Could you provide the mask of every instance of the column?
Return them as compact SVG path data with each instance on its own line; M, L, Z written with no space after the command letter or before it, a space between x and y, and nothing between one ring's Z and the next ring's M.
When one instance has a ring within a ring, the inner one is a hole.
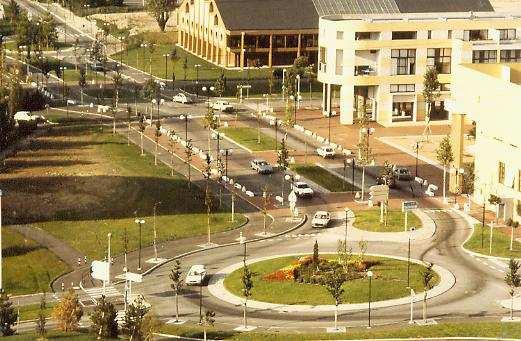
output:
M298 34L298 42L297 57L300 57L301 53L301 34Z
M354 86L350 84L341 85L340 92L340 124L354 124L354 109L353 111L354 105Z
M323 83L323 87L322 100L321 107L323 112L325 112L326 105L326 101L327 91L326 83Z
M272 67L273 51L273 36L274 35L270 34L269 43L269 48L268 65L270 67Z
M451 133L452 150L454 158L453 164L456 169L462 168L463 164L463 157L464 143L463 139L465 131L465 114L452 112ZM456 192L461 184L462 175L458 174L458 180L456 177L456 173L450 172L449 190L452 192Z
M244 49L244 43L245 33L243 32L241 32L241 42L240 59L240 66L242 70L244 67L244 56L245 58Z

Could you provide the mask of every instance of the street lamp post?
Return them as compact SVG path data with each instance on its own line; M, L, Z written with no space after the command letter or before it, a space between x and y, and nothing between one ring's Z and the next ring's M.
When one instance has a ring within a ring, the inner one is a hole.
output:
M196 71L196 96L198 99L199 91L199 85L198 87L199 81L199 68L202 66L199 64L195 64L194 67Z
M367 270L367 276L369 280L368 302L368 328L371 328L371 304L372 296L371 298L372 282L373 273L370 269L368 272Z
M193 117L189 114L185 114L187 115L180 115L179 118L185 122L185 141L188 141L188 135L187 137L188 129L188 120L189 120Z
M110 276L111 258L111 233L109 233L107 234L108 242L107 257L109 273L107 277L108 277L108 285L110 282Z
M347 245L348 227L348 214L350 210L346 207L345 209L344 207L345 215L345 225L344 242L344 253L347 254Z
M224 134L221 132L216 132L212 134L212 138L216 140L217 142L217 153L219 153L221 149L220 148L220 142L224 137L223 138ZM209 152L210 154L210 151Z
M221 155L224 155L225 157L225 175L227 179L228 177L228 156L232 154L233 153L233 149L229 148L225 148L225 149L220 150Z
M344 173L346 173L348 163L349 164L351 165L352 175L351 179L352 187L352 191L355 191L356 186L355 185L355 162L356 164L355 158L351 158L347 159L346 157L344 165Z
M415 177L418 177L418 167L419 151L419 141L416 141L415 146L416 155L415 166Z
M141 262L142 244L142 226L145 222L145 220L137 218L135 220L136 225L137 223L139 227L139 243L138 262L138 271L141 271Z

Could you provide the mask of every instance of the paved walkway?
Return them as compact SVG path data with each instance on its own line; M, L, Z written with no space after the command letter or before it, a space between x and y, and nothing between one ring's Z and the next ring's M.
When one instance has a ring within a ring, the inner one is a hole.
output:
M211 277L208 289L211 294L221 300L234 305L240 305L244 304L244 298L239 297L232 294L224 288L224 278L234 271L243 267L243 263L235 263L219 271ZM335 305L291 305L270 303L252 300L248 300L247 305L250 309L267 310L271 310L282 313L293 312L305 313L312 312L320 312L335 311ZM449 271L441 267L434 265L433 269L440 277L440 283L432 289L427 292L428 299L441 295L452 288L456 282L455 276ZM417 293L412 296L389 300L372 302L371 307L375 309L380 308L389 307L423 301L424 293ZM339 311L346 312L358 311L368 308L368 303L359 303L355 304L342 304L338 306ZM294 256L294 254L284 254L247 260L247 264L252 264L260 261L289 256ZM407 261L407 258L375 254L366 254L369 256L382 256L400 260ZM422 261L411 259L412 263L424 265ZM307 253L297 254L298 255L307 255Z

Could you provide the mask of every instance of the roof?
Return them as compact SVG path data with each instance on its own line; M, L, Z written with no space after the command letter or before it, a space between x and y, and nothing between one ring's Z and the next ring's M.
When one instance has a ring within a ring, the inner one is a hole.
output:
M494 10L489 0L215 0L225 26L230 31L265 30L292 30L317 29L319 16L327 15L350 14L426 13L463 12L490 12Z
M243 30L283 30L318 29L318 15L312 0L215 0L223 21L227 29L232 31Z

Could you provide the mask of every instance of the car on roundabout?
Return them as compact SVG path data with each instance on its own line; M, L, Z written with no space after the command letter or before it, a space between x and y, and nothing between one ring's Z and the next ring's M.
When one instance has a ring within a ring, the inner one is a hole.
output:
M323 146L318 148L317 147L316 153L317 151L317 154L325 159L326 158L334 158L335 156L335 149L329 146Z
M395 176L397 180L402 181L412 181L413 179L413 177L411 173L408 168L404 167L395 167L393 170Z
M273 167L266 161L262 159L255 159L250 162L250 167L259 174L269 174L273 173Z
M189 270L186 276L185 280L185 284L189 286L193 285L197 285L199 286L203 285L205 279L207 275L207 271L205 265L192 265Z
M292 184L291 189L293 190L297 197L302 198L309 198L313 197L314 193L313 189L306 183L305 182L297 181Z
M192 103L192 101L190 97L183 93L179 93L173 96L173 102L179 103L186 104Z
M311 225L313 228L327 228L331 220L331 216L329 212L325 211L317 211L314 216L312 220Z

